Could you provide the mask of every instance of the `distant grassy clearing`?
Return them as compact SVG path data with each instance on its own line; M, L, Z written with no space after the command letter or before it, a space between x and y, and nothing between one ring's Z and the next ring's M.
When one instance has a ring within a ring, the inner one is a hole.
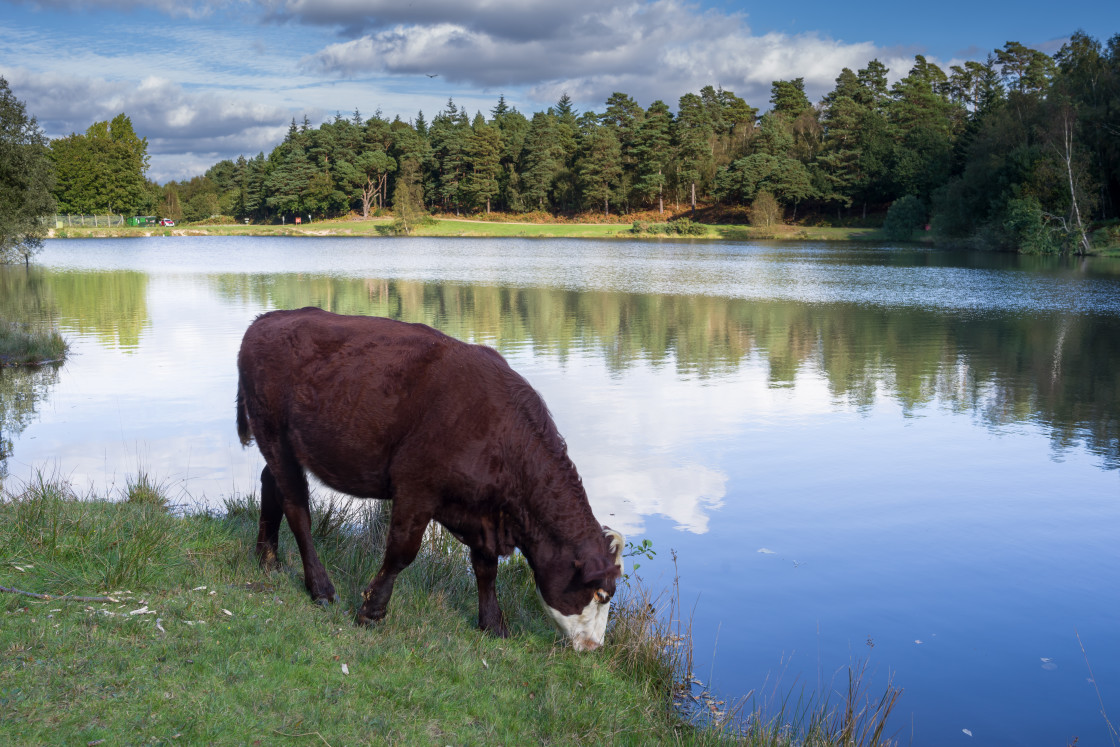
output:
M391 218L373 218L368 220L334 219L299 224L267 225L224 224L218 225L182 225L172 228L145 227L73 228L57 229L52 235L59 238L110 238L115 237L237 235L258 236L387 236ZM635 236L631 231L632 223L537 223L489 221L466 219L439 218L429 224L416 226L412 236L469 237L584 238L619 238L658 241L681 241L682 237ZM789 226L778 226L762 229L741 225L704 225L705 235L686 238L741 240L771 240L826 241L883 240L880 232L869 229Z

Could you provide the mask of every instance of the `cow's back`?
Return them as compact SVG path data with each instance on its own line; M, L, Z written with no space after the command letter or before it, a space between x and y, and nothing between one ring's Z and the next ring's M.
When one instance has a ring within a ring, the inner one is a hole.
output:
M238 360L242 393L252 432L263 450L274 447L289 449L299 463L335 489L363 497L387 497L388 469L403 449L426 451L426 458L437 464L455 456L438 452L460 448L465 437L484 437L477 424L490 420L495 390L502 388L503 368L512 374L499 355L485 348L463 343L426 326L373 317L338 316L313 307L298 310L270 312L258 318L245 334ZM458 442L448 438L449 431L458 431Z

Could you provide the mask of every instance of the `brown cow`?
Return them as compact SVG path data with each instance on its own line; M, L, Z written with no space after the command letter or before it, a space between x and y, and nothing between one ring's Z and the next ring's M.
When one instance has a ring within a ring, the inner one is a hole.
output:
M494 591L498 558L520 548L533 570L538 590L549 614L578 650L596 649L603 641L611 598L622 569L623 536L600 525L592 513L578 473L541 397L495 350L459 341L427 326L371 317L335 315L317 308L270 312L257 318L245 333L238 359L237 425L243 445L255 438L266 463L261 476L261 510L257 554L263 567L276 565L279 525L286 516L302 556L306 585L313 599L325 604L338 598L312 544L305 469L335 490L359 497L393 501L384 562L364 593L358 621L365 624L384 618L396 576L415 559L428 523L434 518L469 548L479 594L479 626L502 637L509 635Z

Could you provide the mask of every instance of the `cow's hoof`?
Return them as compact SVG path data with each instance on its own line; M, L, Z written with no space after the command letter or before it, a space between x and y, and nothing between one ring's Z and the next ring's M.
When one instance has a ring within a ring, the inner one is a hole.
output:
M479 628L484 632L499 638L508 638L510 633L503 620L496 625L480 625Z
M307 590L313 601L319 604L327 605L339 601L339 597L333 584L328 581L324 583L310 583L306 584Z
M387 615L385 610L378 612L368 612L363 609L358 612L356 619L356 623L361 626L369 627L379 622Z
M258 560L260 569L266 573L272 573L280 570L282 566L278 556L275 551L266 550L258 552Z

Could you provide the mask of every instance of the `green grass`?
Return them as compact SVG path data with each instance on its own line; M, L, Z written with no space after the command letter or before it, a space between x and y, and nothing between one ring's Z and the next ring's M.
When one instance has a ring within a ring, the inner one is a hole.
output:
M517 556L500 566L499 595L512 636L504 641L476 630L476 595L462 546L439 530L429 533L419 559L400 576L386 620L369 629L352 623L358 595L379 563L387 519L377 503L319 505L312 514L316 543L344 601L325 610L311 603L303 587L298 556L287 529L280 534L284 570L266 575L252 559L258 511L254 495L229 499L222 514L175 515L149 493L160 493L162 485L143 474L126 485L127 501L76 495L64 481L42 478L0 496L0 586L55 596L45 600L11 592L0 594L0 744L163 744L723 744L881 744L876 740L845 741L845 732L875 731L874 709L806 707L800 715L784 707L767 719L762 709L692 712L696 727L671 705L670 694L690 703L690 642L679 621L679 604L652 599L634 578L619 596L603 650L578 654L559 640L538 607L528 566ZM57 597L105 595L115 601L77 601Z
M12 323L0 319L0 366L15 365L37 365L49 362L61 361L65 356L69 346L64 339L57 331L50 329L45 330L31 325Z

